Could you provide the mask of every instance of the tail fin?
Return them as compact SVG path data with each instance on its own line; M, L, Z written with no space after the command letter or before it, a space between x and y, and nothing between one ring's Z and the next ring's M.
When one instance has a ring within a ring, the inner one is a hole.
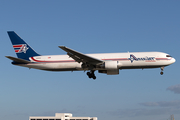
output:
M7 32L11 41L16 54L17 54L17 57L23 59L24 59L29 61L29 57L37 56L41 56L33 50L26 42L22 39L13 31L9 31Z

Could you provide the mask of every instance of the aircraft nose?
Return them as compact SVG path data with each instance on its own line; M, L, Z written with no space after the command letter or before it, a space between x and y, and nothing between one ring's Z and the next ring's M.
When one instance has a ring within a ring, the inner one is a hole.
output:
M173 58L171 59L172 63L175 63L176 59L175 61L175 58Z

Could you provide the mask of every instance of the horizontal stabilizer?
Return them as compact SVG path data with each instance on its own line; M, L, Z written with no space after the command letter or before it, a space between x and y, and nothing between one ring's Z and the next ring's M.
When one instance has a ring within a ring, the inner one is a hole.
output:
M32 62L22 59L9 56L4 56L18 63L22 63L25 64L30 63Z

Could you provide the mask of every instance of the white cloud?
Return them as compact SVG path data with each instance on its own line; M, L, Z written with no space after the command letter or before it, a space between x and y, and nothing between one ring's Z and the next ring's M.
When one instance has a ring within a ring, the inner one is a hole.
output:
M180 84L176 84L178 85L171 86L166 89L169 90L177 94L180 94Z

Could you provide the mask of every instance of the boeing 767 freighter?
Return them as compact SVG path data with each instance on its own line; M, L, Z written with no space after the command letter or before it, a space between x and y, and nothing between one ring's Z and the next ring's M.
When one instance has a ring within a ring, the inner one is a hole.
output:
M59 49L60 48L66 52L67 52L67 55L41 55L36 52L22 39L13 31L8 31L8 34L18 58L15 57L7 56L6 57L12 60L12 64L15 65L31 68L50 71L88 71L86 75L90 78L96 79L96 77L94 73L97 69L99 73L104 73L108 75L114 75L119 74L119 69L134 69L155 68L161 68L161 70L160 74L162 75L163 73L164 67L170 65L175 62L175 59L168 54L161 52L136 52L118 53L114 53L92 54L84 54L76 51L64 46L59 46Z

